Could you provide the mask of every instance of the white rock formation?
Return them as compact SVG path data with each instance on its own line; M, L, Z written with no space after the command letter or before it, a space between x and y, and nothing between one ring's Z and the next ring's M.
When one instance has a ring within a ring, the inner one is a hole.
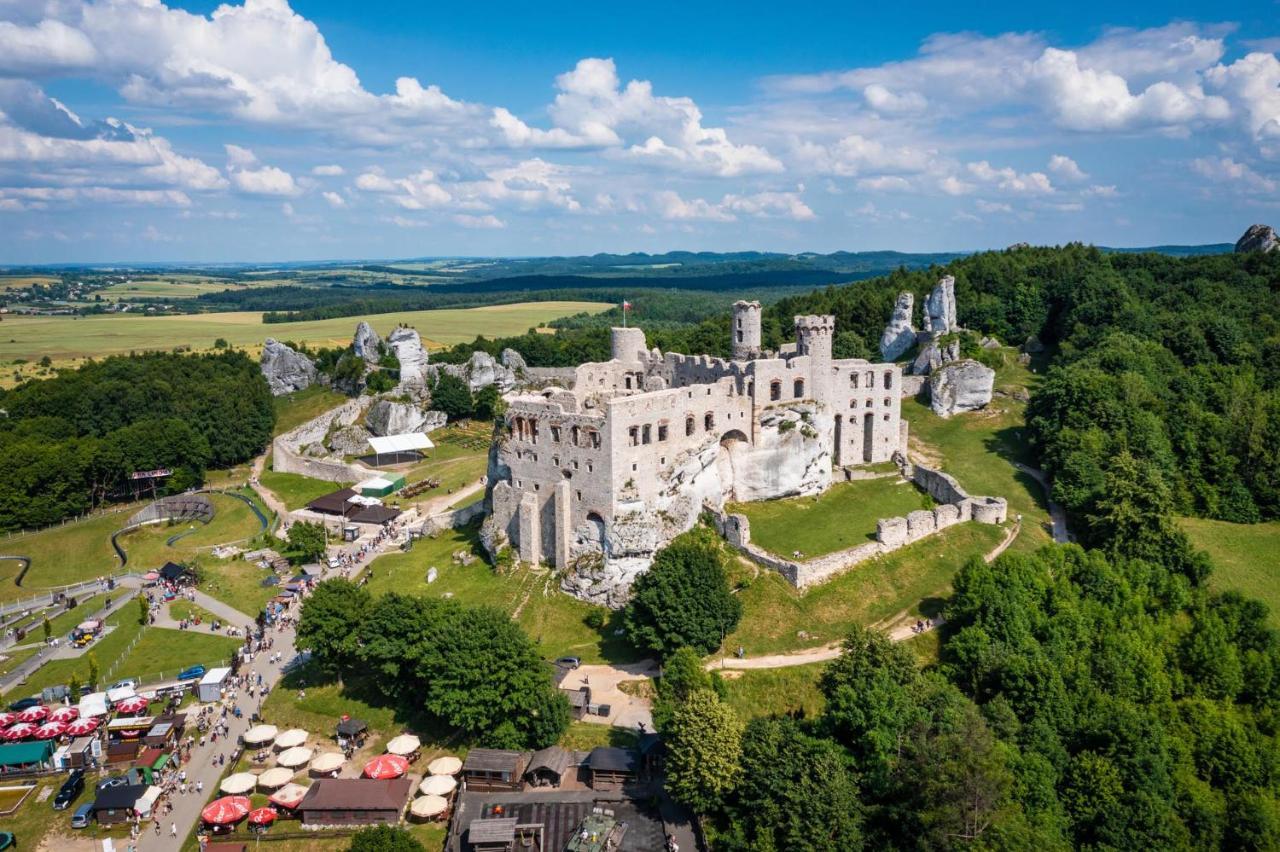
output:
M1234 249L1236 253L1280 251L1280 235L1270 226L1262 224L1251 225L1237 242Z
M924 305L924 330L935 335L946 334L958 329L954 288L955 279L949 275L943 277L931 292Z
M920 350L912 364L910 370L911 374L923 376L929 375L944 365L960 359L960 345L957 339L943 345L939 340L929 340L923 343Z
M515 371L527 369L527 363L521 354L516 350L509 348L504 348L501 354L501 364L505 367L514 372Z
M267 338L260 359L260 367L273 395L282 395L307 388L316 381L318 373L314 363L308 358L290 347L271 338Z
M357 326L352 344L354 354L363 359L369 367L376 365L380 358L379 350L380 338L367 322L362 321Z
M388 348L396 355L400 365L400 386L412 385L421 386L424 382L424 369L428 362L428 355L422 345L419 333L414 328L398 327L389 334L387 341Z
M358 423L338 428L329 434L326 441L328 449L337 456L358 456L371 452L368 441L371 435L368 429Z
M411 403L399 402L386 399L380 399L372 405L366 415L365 425L374 436L383 436L417 432L425 421L426 413L421 407Z
M932 374L930 381L930 406L935 413L944 418L960 412L971 411L985 407L992 400L995 371L973 360L963 360L945 365Z
M897 298L893 312L880 340L880 349L883 361L893 361L909 350L916 340L916 331L913 325L914 297L911 292L901 292Z

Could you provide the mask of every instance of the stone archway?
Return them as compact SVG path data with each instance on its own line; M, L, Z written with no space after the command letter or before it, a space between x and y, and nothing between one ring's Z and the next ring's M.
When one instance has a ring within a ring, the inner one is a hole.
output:
M740 460L750 447L750 443L746 434L736 428L724 433L720 439L716 462L723 498L727 502L737 499L736 491L737 471L740 467Z

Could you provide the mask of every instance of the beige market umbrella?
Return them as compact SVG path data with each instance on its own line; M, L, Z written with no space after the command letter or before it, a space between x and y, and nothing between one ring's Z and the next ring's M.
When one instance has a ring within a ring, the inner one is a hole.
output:
M313 753L313 749L302 747L295 747L278 754L277 761L280 766L294 768L299 767L307 763L312 759Z
M344 755L338 752L327 752L314 757L310 764L310 770L317 773L326 774L334 771L338 769L345 763L346 759Z
M263 724L256 726L247 731L243 736L244 744L252 746L261 745L272 741L276 736L278 732L276 726Z
M242 795L252 790L257 783L257 778L252 773L243 772L230 775L222 781L219 788L221 792L230 795Z
M420 793L427 795L446 796L456 788L458 783L452 776L442 775L431 775L424 779L419 786Z
M274 740L274 747L282 750L300 746L305 743L309 735L304 729L291 729L277 735Z
M427 795L414 800L410 807L410 811L414 816L422 818L431 818L439 816L447 810L448 802L442 797L435 795Z
M462 762L459 758L452 756L444 756L432 760L428 767L428 772L433 775L447 775L451 776L459 773L462 767Z
M260 788L265 789L274 789L283 786L291 781L295 773L293 769L281 766L277 766L262 773L257 777L257 783Z
M416 736L408 734L402 734L389 741L386 747L387 752L395 755L406 756L412 754L418 750L421 744L420 739Z

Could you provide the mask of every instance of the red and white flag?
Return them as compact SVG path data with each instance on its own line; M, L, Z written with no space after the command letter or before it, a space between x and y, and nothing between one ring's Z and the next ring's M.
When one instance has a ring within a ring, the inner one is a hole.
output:
M624 301L622 304L622 308L624 312L633 308L632 304L628 301Z

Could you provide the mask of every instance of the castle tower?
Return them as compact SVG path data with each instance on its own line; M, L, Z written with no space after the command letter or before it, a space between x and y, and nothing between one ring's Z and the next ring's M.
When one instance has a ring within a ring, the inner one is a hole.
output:
M634 363L644 360L647 349L645 335L642 329L633 327L622 328L615 327L611 329L611 359L626 363Z
M835 323L834 315L809 315L794 317L798 354L810 356L815 364L829 365L832 359L832 345Z
M734 360L749 360L759 356L761 349L761 304L757 301L747 301L739 300L733 304L732 333L732 356Z

